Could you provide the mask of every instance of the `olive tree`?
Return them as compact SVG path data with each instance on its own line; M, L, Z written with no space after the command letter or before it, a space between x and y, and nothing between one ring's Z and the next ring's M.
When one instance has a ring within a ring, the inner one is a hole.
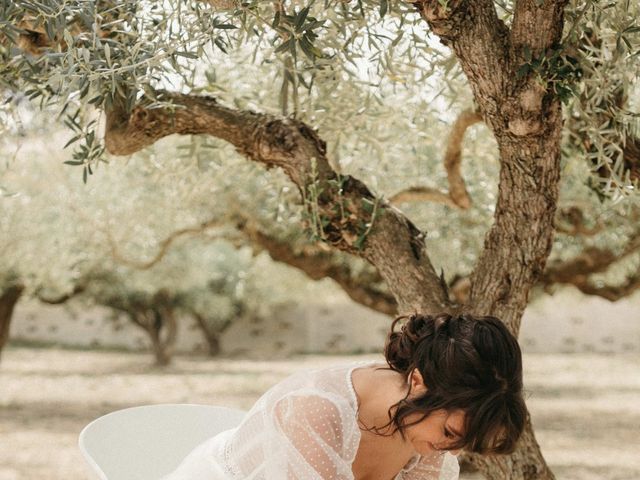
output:
M354 298L387 312L465 311L499 316L516 335L531 291L536 284L572 283L585 292L618 298L638 288L637 188L640 166L637 113L639 27L637 2L586 0L423 0L407 3L378 0L308 2L211 0L123 1L24 1L2 2L2 81L8 91L21 92L44 107L56 104L76 146L70 164L79 166L85 181L110 156L124 156L146 150L168 134L196 135L189 148L205 176L214 171L201 150L209 150L212 160L237 154L269 169L279 168L295 188L285 191L280 176L271 177L286 206L295 190L302 208L275 210L268 236L243 208L233 222L257 244L315 277L332 276ZM554 478L542 456L529 421L516 453L502 458L470 458L488 478ZM469 175L462 175L462 140L470 127L480 121L484 126L475 140ZM309 234L313 248L298 245L287 250L287 228L296 218ZM568 236L555 244L563 247L547 267L556 228ZM434 217L416 201L433 202L445 209ZM335 251L367 261L371 268L335 255ZM610 285L597 275L608 275L610 266L618 284ZM568 204L559 209L561 180ZM478 246L478 233L484 233L484 243ZM570 194L581 191L579 204ZM459 258L463 267L450 267Z
M200 328L212 355L220 352L220 336L235 321L246 316L266 316L284 306L284 291L290 291L293 283L271 285L270 280L289 274L267 267L267 279L255 274L257 252L245 246L236 229L225 226L221 219L233 213L217 204L226 196L231 203L234 197L219 180L215 182L222 191L212 202L211 176L190 175L191 159L174 160L169 168L161 167L163 151L145 153L129 160L130 171L124 168L107 168L102 173L101 182L89 188L78 181L74 171L58 168L65 157L61 144L48 155L42 154L59 140L60 128L55 123L47 125L48 115L24 115L21 132L8 132L0 152L6 162L0 176L2 188L0 226L0 292L1 347L7 342L14 307L20 298L33 298L48 304L62 304L74 298L88 305L102 305L118 312L146 333L159 366L169 363L180 330L190 316Z
M107 271L92 271L79 281L84 286L79 299L93 305L103 305L122 315L134 325L143 330L150 344L157 365L162 366L170 363L180 331L189 317L194 319L209 346L209 353L213 355L220 353L220 337L230 325L248 313L253 299L245 299L246 285L252 281L246 278L252 262L251 253L247 248L239 250L225 242L197 239L191 239L173 247L164 257L162 261L144 269L116 266Z

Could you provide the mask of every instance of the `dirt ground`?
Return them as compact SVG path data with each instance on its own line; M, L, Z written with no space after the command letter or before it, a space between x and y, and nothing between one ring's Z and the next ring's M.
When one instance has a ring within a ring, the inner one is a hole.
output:
M86 480L83 461L76 446L78 433L92 419L111 411L135 405L158 403L204 403L249 408L262 392L285 376L302 369L376 357L372 356L304 356L286 360L266 361L180 357L168 368L161 370L150 367L150 355L118 352L22 348L6 349L0 364L0 480ZM525 378L529 406L543 452L559 479L592 480L640 480L640 354L610 356L591 354L530 354L525 356ZM480 478L469 474L465 479Z

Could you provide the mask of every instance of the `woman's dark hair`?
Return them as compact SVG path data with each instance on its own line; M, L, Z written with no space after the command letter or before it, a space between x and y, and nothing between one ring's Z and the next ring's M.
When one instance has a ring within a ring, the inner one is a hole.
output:
M524 428L527 413L522 394L522 356L517 340L500 320L489 316L456 315L441 314L436 316L414 314L396 318L392 325L385 347L385 357L390 368L407 378L416 367L423 378L427 391L419 397L409 398L410 390L405 398L389 409L390 425L404 437L404 429L421 421L435 410L443 409L449 412L461 409L465 414L465 427L461 438L448 448L453 450L463 448L471 452L483 454L502 454L511 453ZM413 413L419 413L423 416L417 421L408 423L404 420ZM396 324L404 321L401 330L395 331Z

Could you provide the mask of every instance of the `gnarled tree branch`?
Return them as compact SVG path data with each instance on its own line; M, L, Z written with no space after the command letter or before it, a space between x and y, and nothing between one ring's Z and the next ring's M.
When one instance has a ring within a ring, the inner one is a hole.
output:
M242 222L238 227L249 239L254 246L267 252L273 260L284 263L300 270L313 280L320 280L328 277L334 280L351 299L360 304L377 311L389 315L397 315L397 303L391 294L386 291L374 286L383 283L379 274L374 270L360 272L356 275L340 255L317 246L308 245L296 251L289 242L280 240L261 231L247 222Z
M592 275L604 273L612 266L640 252L640 231L631 236L624 248L620 252L594 247L589 247L572 259L548 265L545 271L540 277L537 285L549 292L554 285L572 285L586 294L598 296L614 301L630 295L640 288L640 274L633 274L627 277L621 284L613 285L600 285L592 279ZM469 277L456 275L450 283L449 290L452 296L458 303L463 304L469 301L471 281Z
M471 199L466 189L464 179L461 173L462 151L462 143L464 135L469 127L481 121L482 117L478 112L467 110L461 113L454 124L448 139L444 162L449 184L449 193L453 201L461 208L466 209L471 206Z
M442 311L448 308L448 297L427 255L423 233L397 210L374 196L362 182L350 176L340 176L332 169L327 160L325 144L309 126L297 120L224 107L211 98L159 92L159 99L172 102L173 107L147 108L144 104L138 105L129 115L123 108L107 112L105 143L109 152L118 155L131 154L170 134L209 134L233 144L239 152L267 167L280 167L298 187L305 202L311 221L315 222L324 241L343 251L360 256L374 265L396 298L400 311Z
M598 296L613 302L629 296L640 290L640 273L627 277L623 283L616 285L595 285L590 282L577 281L570 283L586 295Z
M629 240L622 251L618 253L595 247L588 248L575 258L562 262L557 262L546 269L540 280L541 285L546 287L556 284L568 284L576 286L586 294L588 290L594 292L599 289L603 292L609 290L613 292L617 287L597 287L592 285L590 276L599 273L604 273L613 265L640 251L640 232L636 232ZM635 284L635 275L627 279L628 288ZM617 294L617 296L626 290L621 288Z
M582 276L605 272L612 265L640 251L640 231L632 235L627 243L620 253L595 247L588 248L578 256L570 260L554 265L550 265L545 272L543 277L552 283L566 283L565 280L578 275Z
M626 278L622 284L616 285L597 285L590 276L605 272L613 265L640 251L640 231L632 235L622 251L618 253L609 250L593 247L588 248L575 258L549 266L540 279L540 284L547 289L555 284L573 285L585 294L600 296L609 300L614 301L629 295L640 287L640 274L636 273Z

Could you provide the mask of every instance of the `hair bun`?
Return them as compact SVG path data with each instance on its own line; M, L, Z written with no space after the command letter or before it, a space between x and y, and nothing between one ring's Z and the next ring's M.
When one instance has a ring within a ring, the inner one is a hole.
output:
M391 368L404 374L408 374L414 367L416 346L425 338L432 335L446 324L450 316L445 314L434 317L427 315L413 314L408 316L401 316L396 318L392 324L386 343L384 352L386 360ZM400 321L404 321L400 331L395 331L396 326Z

